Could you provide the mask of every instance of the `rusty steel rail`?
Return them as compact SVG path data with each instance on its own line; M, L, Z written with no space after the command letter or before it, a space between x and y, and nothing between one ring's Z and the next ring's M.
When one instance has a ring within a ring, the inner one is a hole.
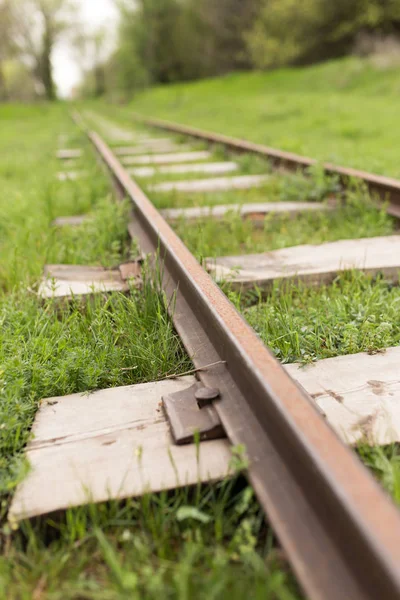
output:
M281 167L291 170L305 170L318 164L317 160L248 141L235 138L212 132L204 131L196 128L158 119L148 119L135 114L134 118L145 125L199 139L211 144L221 144L233 151L251 153L268 158L273 167ZM384 176L372 174L361 170L339 166L329 163L321 164L328 175L336 175L345 186L349 179L360 179L367 187L370 193L379 197L379 199L388 203L387 213L400 219L400 180Z
M200 368L221 361L225 362L198 374L204 386L220 388L220 399L215 402L215 407L231 443L245 445L249 462L248 477L268 520L278 537L306 594L313 600L374 600L378 597L393 600L400 598L400 516L395 506L350 449L346 448L317 411L304 391L297 386L170 227L97 133L87 132L92 144L108 169L119 197L128 197L133 203L133 217L129 227L131 235L136 237L145 252L159 252L163 275L161 283L168 298L176 296L172 316L176 329L196 367Z

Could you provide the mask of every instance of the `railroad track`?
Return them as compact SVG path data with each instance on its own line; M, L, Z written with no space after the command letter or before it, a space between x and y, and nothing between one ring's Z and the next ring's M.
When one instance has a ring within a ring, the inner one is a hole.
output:
M117 196L132 200L132 215L128 227L130 236L138 242L142 253L159 256L163 290L167 297L175 327L195 367L197 379L193 389L165 396L164 403L176 443L190 442L194 430L202 431L204 438L221 437L221 427L233 446L245 446L248 459L247 474L271 525L276 533L305 592L311 598L398 598L400 593L400 553L399 549L400 519L398 512L371 475L350 449L341 442L303 389L272 355L210 276L200 265L121 162L132 163L142 177L154 176L155 163L164 165L163 175L169 162L185 164L184 152L180 152L171 160L174 144L147 141L150 159L139 161L128 147L112 151L97 133L89 131L79 115L75 115L75 120L87 135L110 176ZM260 153L287 167L310 166L309 160L265 149L247 143L155 121L145 121L150 125L226 146L236 151ZM390 180L370 177L368 184L385 196L392 185L390 212L395 215L396 187ZM186 186L153 187L153 191L196 192L194 180L189 180ZM122 264L117 273L106 275L123 287L127 279ZM236 189L255 185L262 180L235 178ZM131 277L138 278L140 261L133 261L127 268ZM261 209L252 207L249 217L257 219L271 209L265 206ZM261 285L274 278L263 279L258 272L249 285ZM212 167L219 173L235 171L230 160L227 166ZM205 150L195 150L194 162L207 158ZM341 269L335 263L328 271L328 280ZM220 178L206 189L224 189ZM381 263L367 266L370 273L381 269ZM340 170L343 176L355 176L355 172ZM230 282L243 285L247 276ZM165 212L171 220L183 215ZM19 501L18 492L13 510L16 516ZM189 417L184 413L189 402L191 409ZM197 401L202 398L205 405L201 409ZM59 158L77 158L65 154ZM298 272L298 264L291 273Z
M190 127L162 120L142 118L137 114L134 118L145 125L176 134L180 134L204 141L210 144L221 144L234 152L245 153L251 153L268 159L275 168L281 167L291 170L306 170L318 163L315 159L280 150L219 134L205 131ZM329 163L324 163L323 168L327 174L339 177L345 186L352 179L359 180L366 185L370 193L374 194L384 201L388 203L387 209L388 213L398 218L400 217L400 183L397 179L373 174L356 169L339 166Z

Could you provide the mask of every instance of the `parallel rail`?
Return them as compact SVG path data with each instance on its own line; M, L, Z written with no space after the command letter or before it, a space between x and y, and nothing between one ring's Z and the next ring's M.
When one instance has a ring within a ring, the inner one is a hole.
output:
M233 151L243 153L251 153L268 158L274 167L281 167L291 170L305 170L318 164L318 160L247 141L238 139L212 132L205 131L195 128L163 120L144 118L138 115L134 115L135 120L148 126L192 137L213 144L221 144ZM388 203L387 211L390 215L400 218L400 181L392 178L373 174L360 170L335 165L331 163L323 163L323 168L328 175L336 175L345 186L349 179L360 179L367 187L370 193L377 196L383 201Z
M199 373L203 385L220 388L221 396L215 406L231 443L245 445L249 461L248 476L268 519L284 548L299 580L309 598L331 600L352 599L398 599L400 595L400 515L391 501L353 453L345 447L319 414L308 397L287 374L174 232L97 133L86 131L88 136L109 172L118 196L131 198L133 206L133 218L129 225L130 234L137 239L145 252L159 252L163 273L162 286L169 299L176 295L172 317L177 331L197 369L221 360L225 363Z

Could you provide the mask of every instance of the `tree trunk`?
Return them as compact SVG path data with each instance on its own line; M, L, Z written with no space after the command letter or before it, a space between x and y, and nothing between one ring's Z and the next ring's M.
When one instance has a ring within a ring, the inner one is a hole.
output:
M43 36L43 48L40 69L40 77L44 88L46 99L53 102L56 98L56 92L53 77L52 64L51 60L52 56L53 42L52 25L47 15L44 15L44 22L45 26Z
M94 93L96 97L104 96L105 90L106 92L104 64L99 64L95 66L94 72L95 84L95 88Z
M5 101L8 99L8 95L6 82L3 70L3 66L1 60L0 63L0 101Z

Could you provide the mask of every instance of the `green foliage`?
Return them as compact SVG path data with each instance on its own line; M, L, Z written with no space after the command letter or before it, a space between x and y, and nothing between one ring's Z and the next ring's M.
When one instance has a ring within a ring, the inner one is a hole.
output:
M7 25L7 33L12 42L13 55L17 56L20 63L28 67L31 78L31 86L34 82L34 90L31 100L37 97L43 97L51 101L56 99L56 88L53 75L53 67L52 62L56 46L64 33L75 25L74 17L76 13L77 7L75 0L16 0L12 2L1 0L10 6L10 13ZM20 100L23 92L18 90ZM26 78L20 80L22 86ZM0 53L0 71L1 69L1 51ZM7 89L10 96L11 90Z
M117 49L106 65L108 89L111 94L115 94L116 88L123 97L131 95L150 83L169 83L174 81L194 79L217 74L237 68L249 67L244 40L243 33L252 20L258 0L222 0L216 3L212 0L140 0L135 7L126 1L119 4L121 13Z
M400 449L398 444L394 444L384 447L372 448L369 446L362 446L358 448L358 453L365 465L369 467L374 474L392 497L397 505L400 505Z
M46 600L74 600L78 598L113 600L124 598L131 599L203 600L207 598L241 600L246 595L255 600L299 600L303 597L286 562L276 549L272 535L267 533L262 513L252 491L239 476L227 481L134 499L71 510L57 521L50 518L32 525L26 524L12 534L5 529L4 538L10 542L6 556L0 557L0 598L6 600L32 597L38 589Z
M163 84L218 75L240 69L267 68L295 64L307 64L349 54L353 51L357 42L369 35L378 39L390 35L398 36L400 29L400 0L355 0L350 2L346 0L305 0L301 3L294 0L165 0L139 0L135 5L130 1L119 2L121 15L117 49L106 65L108 94L128 98L147 85L157 83Z
M267 72L234 74L197 82L155 87L137 96L127 109L119 108L118 117L126 123L132 123L132 110L147 117L156 117L245 139L325 161L354 167L399 178L400 172L397 147L400 134L400 121L398 117L398 98L400 86L400 74L397 58L383 65L377 64L373 58L363 59L352 57L303 68L288 68ZM115 109L102 108L115 116Z
M177 232L194 254L201 260L205 257L214 257L224 255L237 255L249 253L258 253L303 244L315 244L343 239L352 239L392 234L394 227L393 219L387 215L386 210L378 208L365 193L356 189L348 191L345 203L335 209L319 212L301 213L295 216L269 214L262 223L256 227L249 221L243 220L239 213L232 210L223 221L212 219L203 219L190 225L182 218L176 225ZM314 200L313 195L301 197L301 192L309 186L301 181L305 178L298 177L299 190L296 196L296 186L288 176L289 184L284 185L285 177L282 183L283 193L280 198L284 200L287 186L291 192L290 200ZM258 201L266 200L269 196L262 197L262 192L258 192Z
M0 248L1 262L0 327L0 600L39 598L51 600L139 598L195 599L231 597L240 600L246 593L257 599L292 600L302 597L286 564L280 564L258 503L244 481L235 476L223 482L154 495L74 509L56 518L50 517L19 525L7 522L8 502L27 468L22 456L41 398L156 380L189 370L192 366L167 314L164 297L145 275L143 288L124 295L94 296L89 303L76 299L69 304L40 300L26 288L36 283L47 260L109 264L130 253L125 234L127 205L114 206L106 181L88 150L76 168L84 168L89 176L70 182L57 182L55 176L61 164L54 158L58 134L68 134L68 145L85 148L84 141L59 106L0 106L1 131L0 140ZM58 216L89 213L92 220L76 230L55 230L50 221ZM244 449L237 447L232 456L232 475L247 467ZM201 458L201 445L196 454Z
M245 316L263 340L282 362L309 361L365 351L372 353L400 344L400 289L389 284L381 277L374 279L359 272L348 272L338 277L333 284L316 288L300 285L277 283L266 300L260 300L256 305L244 309Z
M71 182L57 182L56 173L61 167L55 156L60 125L67 131L71 129L71 121L60 108L40 107L33 108L8 106L0 111L2 122L0 145L3 159L0 165L0 451L0 496L14 487L21 472L20 453L29 437L29 431L41 398L158 379L165 374L184 371L190 368L190 362L184 353L167 314L162 295L145 280L142 292L133 291L129 298L119 294L95 298L88 303L78 300L61 307L57 301L41 302L33 291L46 263L77 264L100 264L113 267L136 251L128 244L126 228L128 203L115 204L110 196L106 179L100 172L93 155L88 151L77 167L88 171L88 176ZM88 212L90 220L78 228L55 228L52 224L54 217ZM70 136L70 142L82 145L84 141L74 128Z
M60 308L59 303L50 301L41 306L35 298L28 294L10 295L0 301L0 363L2 367L0 374L0 421L3 425L0 432L0 494L4 492L15 484L16 470L18 454L28 439L30 426L42 398L157 380L167 373L182 372L190 368L168 317L161 296L147 283L141 293L133 292L130 297L114 294L106 302L102 296L87 304L78 300L67 306Z
M369 31L384 33L400 30L400 0L385 2L379 0L336 0L304 0L300 2L293 0L261 0L261 9L246 37L250 54L254 65L260 68L273 67L301 62L313 62L348 53L351 49L358 34Z

